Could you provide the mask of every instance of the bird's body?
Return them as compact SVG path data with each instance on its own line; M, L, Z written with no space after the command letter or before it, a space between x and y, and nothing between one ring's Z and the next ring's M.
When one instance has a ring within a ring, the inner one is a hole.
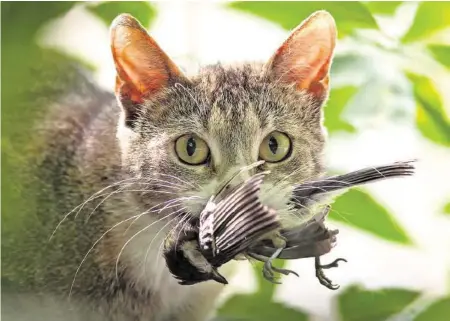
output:
M187 226L186 233L182 230L177 233L182 237L178 238L180 250L175 257L170 251L178 247L173 244L174 240L166 244L166 260L170 261L171 272L185 284L193 284L210 280L215 280L220 283L226 283L226 279L214 270L231 260L243 256L265 262L263 273L265 278L275 283L274 272L298 275L293 271L273 267L271 263L275 258L286 259L315 258L316 275L321 284L331 289L338 289L323 273L323 269L337 267L338 262L347 260L340 258L329 264L324 265L320 264L320 256L328 254L336 243L337 230L329 230L325 225L325 220L330 210L330 206L326 205L306 222L290 228L282 227L275 211L262 204L259 195L264 173L253 176L222 198L218 204L214 203L215 196L211 198L195 224ZM410 161L363 169L345 174L299 184L293 190L292 203L300 208L321 205L324 200L330 200L330 194L337 191L347 190L353 187L385 179L413 175L414 165ZM209 275L202 272L206 270L215 272ZM191 270L187 276L182 270Z

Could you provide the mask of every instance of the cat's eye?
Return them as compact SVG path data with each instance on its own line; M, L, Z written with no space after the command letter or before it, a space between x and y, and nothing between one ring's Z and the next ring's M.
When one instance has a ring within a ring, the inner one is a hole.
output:
M205 141L199 137L193 134L188 134L180 137L176 140L175 145L175 151L178 157L181 161L190 165L199 165L204 164L207 160L209 156L209 148Z
M285 134L278 131L274 131L265 137L259 148L259 158L268 162L274 163L282 161L288 158L291 152L291 141L289 137Z

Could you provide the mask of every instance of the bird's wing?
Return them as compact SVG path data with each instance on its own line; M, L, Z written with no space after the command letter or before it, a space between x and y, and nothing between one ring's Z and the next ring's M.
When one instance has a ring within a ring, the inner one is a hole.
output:
M406 176L411 176L414 172L414 161L406 161L404 162L398 162L387 165L367 168L340 175L330 177L319 180L307 182L297 185L294 189L292 200L294 204L300 207L305 206L308 202L310 200L320 195L336 191L385 179Z
M212 214L214 217L214 233L216 253L210 260L220 265L225 263L244 251L251 244L258 241L260 237L281 227L277 215L275 211L262 204L259 199L259 191L265 174L261 173L254 176L236 188L222 200L218 203Z
M217 205L213 213L214 219L214 233L216 237L221 234L226 227L230 224L230 221L237 218L237 213L244 213L244 210L253 204L258 202L260 188L262 184L265 173L261 173L253 176L247 181L232 189Z

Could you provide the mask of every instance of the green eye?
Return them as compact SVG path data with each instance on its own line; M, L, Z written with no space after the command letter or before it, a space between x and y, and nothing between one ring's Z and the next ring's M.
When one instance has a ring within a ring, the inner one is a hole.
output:
M291 141L289 137L285 134L277 131L274 131L265 137L259 148L259 158L264 160L268 162L274 163L282 161L286 159L290 155L291 147Z
M189 135L184 135L178 138L175 144L175 151L179 159L183 162L192 165L200 165L205 163L208 158L209 154L209 149L205 141L197 136L192 134L187 134Z

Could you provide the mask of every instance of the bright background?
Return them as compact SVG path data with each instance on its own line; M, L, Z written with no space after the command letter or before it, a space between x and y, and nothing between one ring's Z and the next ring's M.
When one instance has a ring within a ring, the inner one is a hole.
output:
M326 9L335 17L338 27L339 39L331 77L332 91L325 112L329 138L327 157L330 170L343 172L399 160L418 159L417 174L411 178L386 181L349 192L335 201L328 226L340 229L337 248L323 258L324 264L338 257L346 257L349 261L325 273L342 287L337 291L331 291L320 285L315 277L313 259L306 259L287 263L287 267L299 272L301 278L287 277L276 287L261 281L259 265L255 270L250 264L242 264L238 274L227 288L219 306L218 315L225 320L242 320L377 321L385 320L450 321L450 7L450 3L386 2L252 2L240 3L171 1L154 3L141 2L41 3L2 4L2 230L17 227L19 218L12 214L20 209L15 173L20 170L21 149L26 139L26 128L35 112L28 96L17 89L46 86L33 80L32 66L47 65L49 77L63 77L61 69L51 69L70 60L81 60L91 66L97 83L105 89L112 90L115 74L109 49L108 25L118 13L127 12L137 17L166 52L187 73L194 73L200 65L218 62L266 61L288 35L289 31L315 10Z

